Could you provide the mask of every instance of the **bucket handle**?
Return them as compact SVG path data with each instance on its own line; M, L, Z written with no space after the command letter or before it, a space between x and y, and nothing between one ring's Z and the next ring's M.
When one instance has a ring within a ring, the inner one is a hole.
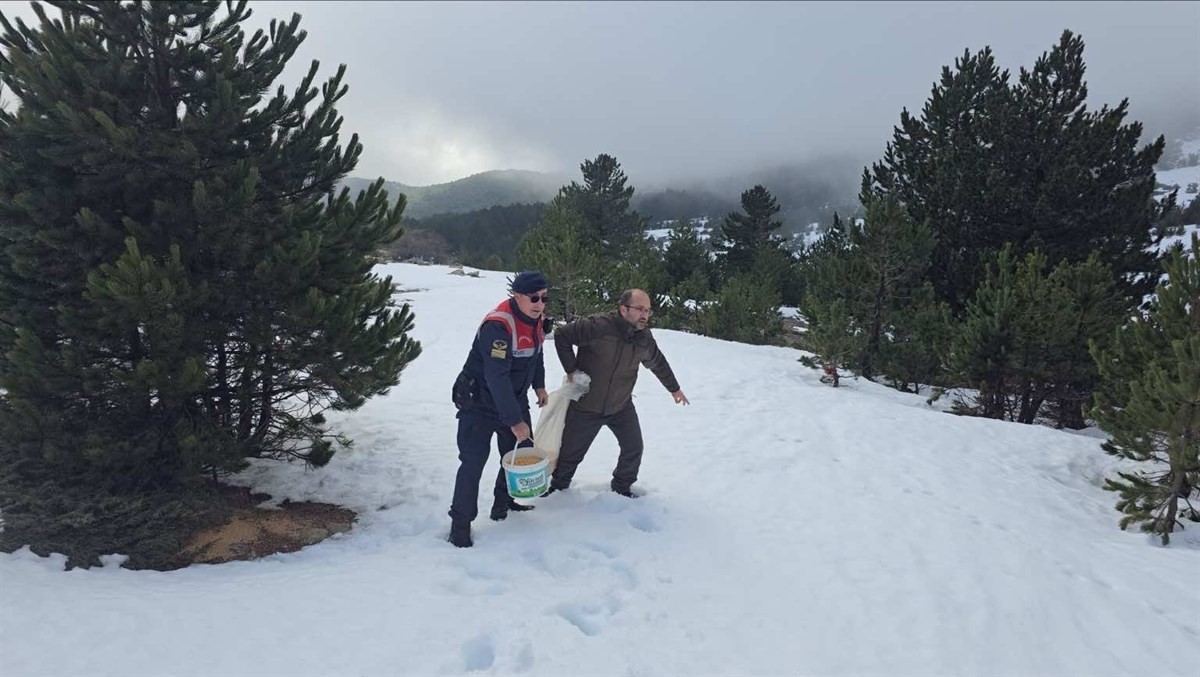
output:
M534 447L534 442L532 436L530 436L516 445L516 447L512 450L514 462L516 455L515 451L525 448L530 448ZM503 457L501 461L503 467Z

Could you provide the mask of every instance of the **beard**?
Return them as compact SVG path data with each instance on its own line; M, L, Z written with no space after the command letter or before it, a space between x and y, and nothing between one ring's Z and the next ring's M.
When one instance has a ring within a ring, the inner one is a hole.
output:
M637 330L641 330L646 328L648 323L648 318L635 317L632 313L627 313L623 308L620 313L620 315L623 319Z

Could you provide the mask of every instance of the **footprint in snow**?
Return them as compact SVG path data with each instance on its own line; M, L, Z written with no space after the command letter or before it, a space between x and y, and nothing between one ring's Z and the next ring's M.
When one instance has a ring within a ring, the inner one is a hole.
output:
M532 643L522 640L520 646L517 650L513 660L512 672L526 672L530 670L534 667L535 660Z
M635 529L647 533L655 533L661 530L660 520L656 515L646 512L634 514L630 519L629 524Z
M528 565L535 570L559 579L583 578L594 581L598 580L611 579L618 589L631 590L637 586L639 581L634 568L626 561L621 558L619 550L607 543L595 542L557 544L525 552L523 558Z
M495 663L495 648L493 640L489 636L480 635L464 643L462 648L463 662L463 669L468 672L488 670Z
M475 596L479 595L492 596L504 594L512 589L512 579L509 573L480 564L472 562L460 567L460 570L453 580L443 583L441 587L450 592L467 596Z
M618 556L618 552L615 548L608 544L595 542L583 543L583 547L600 554L609 559L614 559Z
M557 605L554 610L556 614L574 626L583 634L590 637L598 635L607 624L610 617L621 609L621 604L614 598L609 597L604 603L582 602L568 602Z

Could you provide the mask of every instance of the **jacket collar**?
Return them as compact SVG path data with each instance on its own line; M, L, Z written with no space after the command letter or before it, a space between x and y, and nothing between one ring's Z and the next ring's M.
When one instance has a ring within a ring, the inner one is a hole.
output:
M613 318L616 325L619 329L620 335L628 341L638 336L642 332L630 323L621 316L618 310L615 310L610 313Z
M514 299L510 298L507 303L510 310L514 317L526 324L532 326L538 326L539 322L521 312L518 305Z

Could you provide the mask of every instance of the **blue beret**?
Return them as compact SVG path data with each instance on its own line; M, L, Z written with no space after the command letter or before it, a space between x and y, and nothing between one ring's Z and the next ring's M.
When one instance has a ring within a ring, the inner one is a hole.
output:
M517 274L513 280L511 287L511 291L522 294L532 294L548 287L548 283L542 272L538 271L525 271Z

